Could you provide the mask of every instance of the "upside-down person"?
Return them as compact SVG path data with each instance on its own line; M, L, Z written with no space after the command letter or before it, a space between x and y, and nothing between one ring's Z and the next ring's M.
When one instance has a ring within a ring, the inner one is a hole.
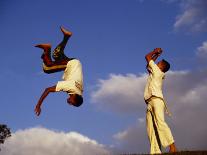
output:
M64 49L67 43L68 39L72 36L71 32L66 30L62 27L61 26L61 30L64 36L63 40L61 42L54 50L52 56L54 60L52 60L51 55L51 45L49 44L39 44L34 47L37 47L43 49L43 53L41 57L43 60L43 71L48 74L55 73L55 72L64 71L63 78L62 76L63 81L58 81L56 85L46 88L44 92L42 94L37 104L36 103L35 112L37 116L39 116L41 112L41 106L43 102L43 101L47 96L49 93L53 92L57 92L61 91L65 92L69 95L67 99L67 103L76 107L79 107L83 102L83 96L82 98L83 90L83 78L82 67L81 63L78 59L74 58L70 58L64 55Z

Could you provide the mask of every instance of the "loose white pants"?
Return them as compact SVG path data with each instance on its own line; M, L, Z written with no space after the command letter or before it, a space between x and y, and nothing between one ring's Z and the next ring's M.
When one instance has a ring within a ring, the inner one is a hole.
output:
M161 145L164 147L166 147L174 143L174 140L171 132L170 129L165 121L164 116L165 105L163 100L160 98L155 97L151 97L151 98L147 103L146 121L148 137L150 142L150 154L151 154L161 153Z

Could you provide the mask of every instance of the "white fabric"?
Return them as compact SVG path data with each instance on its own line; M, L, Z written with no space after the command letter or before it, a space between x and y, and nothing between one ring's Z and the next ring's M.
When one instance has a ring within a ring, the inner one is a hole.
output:
M153 60L150 60L148 65L148 69L150 72L148 77L147 82L144 93L144 99L146 100L150 99L150 97L154 96L158 97L163 98L162 88L163 80L165 76L165 75L159 68L155 63Z
M164 109L165 105L162 99L160 98L155 97L151 97L147 104L146 121L148 137L150 142L150 154L162 153L161 152L161 145L165 147L166 147L174 143L174 140L170 129L166 123L164 117Z
M56 91L64 91L69 93L67 94L78 94L82 96L83 90L83 79L82 66L79 60L75 59L71 60L67 63L67 66L64 72L63 77L62 76L63 81L59 81L56 86Z

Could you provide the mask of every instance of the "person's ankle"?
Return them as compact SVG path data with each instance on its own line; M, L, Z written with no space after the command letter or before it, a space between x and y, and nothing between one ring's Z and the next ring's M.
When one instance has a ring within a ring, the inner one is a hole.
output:
M170 147L169 152L172 153L177 152L177 149L174 143L173 143L168 147Z

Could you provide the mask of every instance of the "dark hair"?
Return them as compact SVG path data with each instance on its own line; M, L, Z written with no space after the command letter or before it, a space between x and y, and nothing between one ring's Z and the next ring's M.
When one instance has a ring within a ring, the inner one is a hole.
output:
M76 103L73 105L76 107L78 107L82 105L83 101L83 97L81 95L75 94L75 99Z
M163 72L167 72L170 68L170 66L169 62L167 62L164 58L162 61L165 65L165 69L164 67Z

